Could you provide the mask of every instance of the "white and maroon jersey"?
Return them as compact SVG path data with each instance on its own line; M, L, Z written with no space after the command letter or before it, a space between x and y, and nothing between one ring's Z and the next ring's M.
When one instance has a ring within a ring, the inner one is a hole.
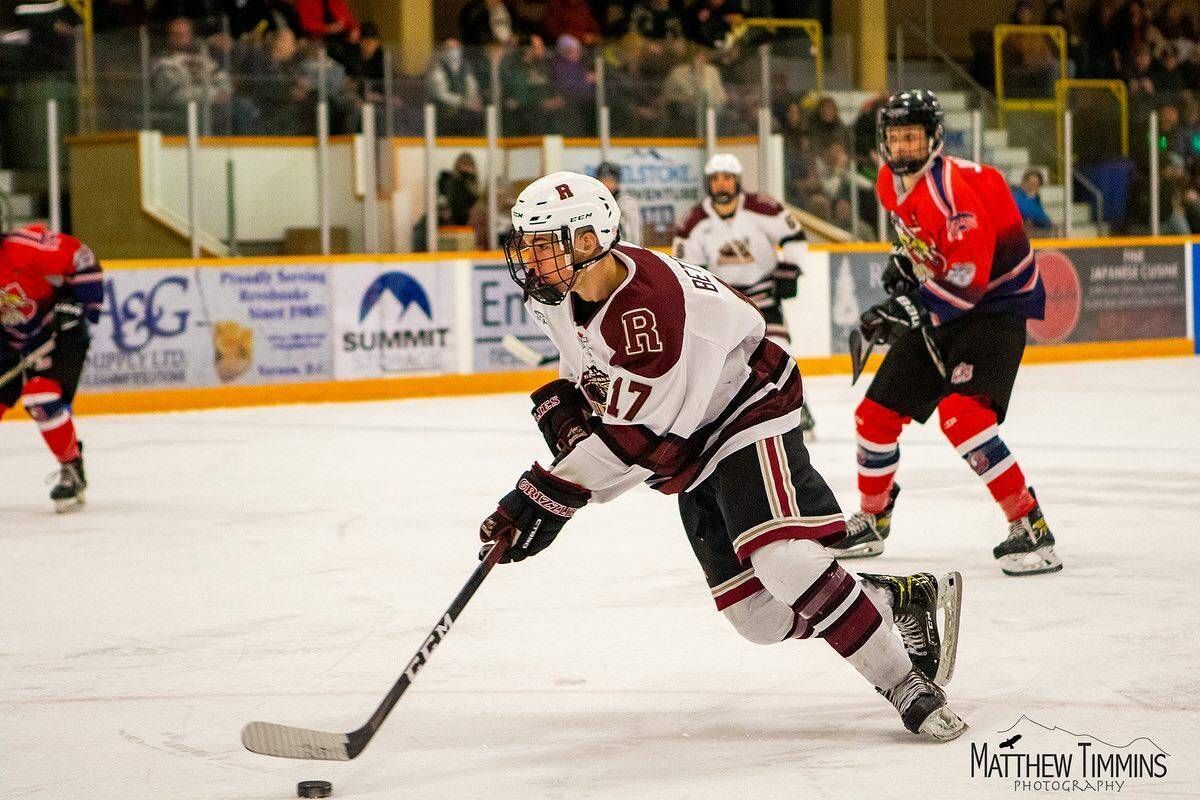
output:
M585 303L572 293L561 305L549 306L529 300L527 308L561 353L561 375L579 386L601 419L595 430L552 467L554 474L590 489L596 501L605 502L642 481L669 495L690 489L707 477L723 457L753 442L789 431L799 424L803 389L796 364L778 345L764 339L765 325L762 315L747 299L705 271L636 246L619 244L611 252L629 272L619 287L603 303Z
M769 281L777 263L776 247L782 247L782 261L802 265L807 244L801 223L792 212L771 198L753 193L740 193L732 216L723 217L714 210L711 198L706 198L690 212L677 232L674 242L673 255L678 259L705 267L727 283L752 293L757 284Z

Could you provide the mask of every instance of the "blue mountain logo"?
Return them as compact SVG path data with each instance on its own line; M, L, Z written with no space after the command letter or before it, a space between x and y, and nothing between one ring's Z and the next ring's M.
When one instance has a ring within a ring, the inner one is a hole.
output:
M415 304L432 321L432 310L427 294L419 282L408 274L396 270L382 274L372 282L365 292L360 305L359 320L362 323L384 294L391 294L401 307L399 318L403 318L411 305Z

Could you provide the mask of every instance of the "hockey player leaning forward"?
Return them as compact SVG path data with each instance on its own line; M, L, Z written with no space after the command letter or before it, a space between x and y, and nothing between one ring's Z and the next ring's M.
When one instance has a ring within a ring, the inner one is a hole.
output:
M1062 570L1050 530L1018 464L999 434L1026 343L1026 320L1043 318L1046 293L1019 213L1003 175L992 167L942 155L943 131L941 106L932 91L918 90L895 95L880 109L877 124L878 149L883 162L876 189L900 236L882 279L891 298L862 314L861 329L866 339L891 346L856 412L861 511L851 516L844 539L831 545L841 557L873 556L882 553L899 487L893 482L899 459L898 440L904 425L913 420L924 423L937 408L942 432L969 466L980 476L1010 523L1008 538L992 550L1006 575L1028 575Z
M798 219L780 203L762 194L743 192L741 182L743 167L734 154L718 153L709 158L704 170L707 197L690 211L676 235L673 248L674 258L704 267L753 301L766 319L766 336L790 353L790 340L780 301L796 297L807 244L803 229ZM815 424L806 403L801 408L801 429L808 434L814 431ZM782 259L776 257L776 247L781 249Z
M37 224L0 236L0 376L13 374L0 385L0 417L20 399L30 416L34 419L48 448L60 464L59 479L50 496L59 512L77 509L84 503L86 485L82 455L72 419L71 406L90 341L87 325L98 321L103 295L101 269L91 250L72 236L54 233ZM44 346L46 350L38 359L29 357Z
M559 171L533 182L519 197L512 211L513 231L503 243L512 277L525 290L527 309L561 352L561 377L533 393L533 415L555 458L548 468L533 464L480 527L483 541L510 540L504 561L520 561L546 549L573 515L590 501L606 502L642 481L665 494L677 494L683 525L718 607L743 637L761 645L808 637L823 639L895 705L907 730L945 741L960 736L966 725L949 707L939 685L952 675L961 597L960 576L851 576L823 545L843 535L844 521L835 497L812 465L798 427L803 390L795 361L765 335L766 324L758 308L707 271L618 240L618 206L608 189L589 176ZM946 618L939 637L936 612L940 606Z

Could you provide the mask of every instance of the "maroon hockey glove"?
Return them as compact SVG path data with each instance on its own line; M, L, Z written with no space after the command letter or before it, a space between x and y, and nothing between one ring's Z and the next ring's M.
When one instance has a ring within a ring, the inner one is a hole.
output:
M552 453L556 459L567 453L581 440L592 432L592 408L582 392L569 380L557 379L536 390L531 396L534 406L531 413Z
M896 296L914 291L919 287L919 282L916 277L913 263L901 245L893 245L888 262L882 274L882 285L889 296Z
M591 494L586 488L554 476L536 463L518 479L516 487L501 499L497 508L480 526L481 541L490 542L504 536L512 542L502 558L501 563L519 561L536 554L548 547L574 513L589 501Z
M860 318L860 329L865 339L878 344L891 344L909 331L919 329L930 324L929 313L916 291L891 298L868 309Z
M772 274L776 296L780 299L788 299L796 297L798 292L798 279L803 273L801 267L796 264L787 262L778 262Z

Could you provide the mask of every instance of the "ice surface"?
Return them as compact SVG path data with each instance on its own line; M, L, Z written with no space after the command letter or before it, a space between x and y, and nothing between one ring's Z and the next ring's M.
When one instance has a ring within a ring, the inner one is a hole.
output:
M925 744L903 730L893 710L821 641L757 647L742 640L715 610L679 525L674 500L643 489L579 514L552 549L532 561L497 569L367 751L351 763L277 761L242 750L238 737L242 724L256 719L343 732L361 725L475 566L477 523L543 447L521 395L83 418L91 490L83 514L54 516L43 480L54 466L30 423L4 422L0 433L0 798L203 799L291 798L299 779L331 779L335 798L892 798L1014 796L1012 780L971 778L971 742L996 744L1020 716L1120 744L1145 735L1170 755L1166 779L1128 781L1120 796L1200 797L1200 677L1196 629L1200 562L1200 358L1024 367L1004 434L1037 489L1067 568L1058 576L1004 578L989 553L1007 529L984 488L931 426L911 428L902 443L902 495L886 555L847 565L872 571L961 570L966 581L962 642L951 699L973 728L954 744ZM841 376L806 381L821 438L812 448L815 462L847 507L855 503L852 409L859 393Z

